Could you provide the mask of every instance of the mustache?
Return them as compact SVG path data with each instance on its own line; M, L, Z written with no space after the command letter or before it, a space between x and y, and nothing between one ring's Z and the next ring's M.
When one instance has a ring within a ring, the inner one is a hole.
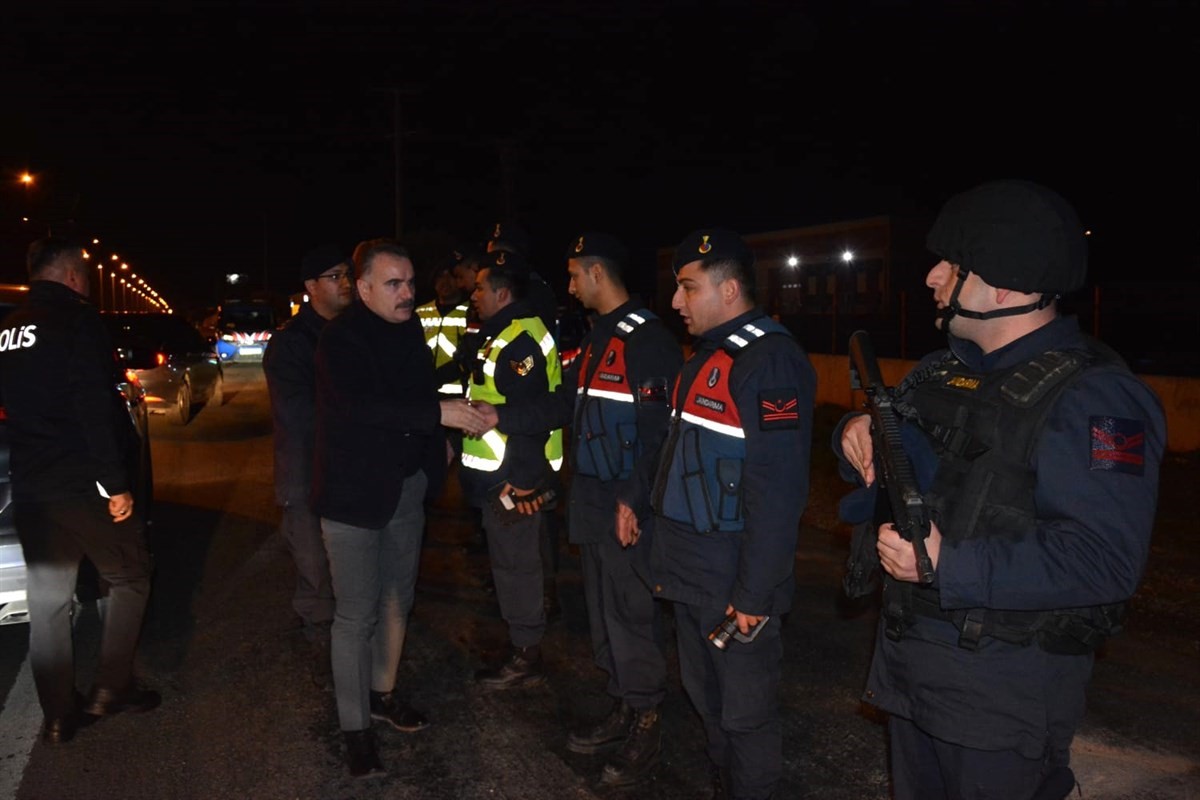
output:
M394 306L395 310L408 309L415 308L415 300L410 300L406 301L402 301L398 303Z

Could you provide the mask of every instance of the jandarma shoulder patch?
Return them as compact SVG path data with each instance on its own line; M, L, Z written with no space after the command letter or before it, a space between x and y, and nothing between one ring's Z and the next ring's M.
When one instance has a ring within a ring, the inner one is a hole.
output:
M792 429L799 427L798 401L797 390L793 388L761 390L758 395L759 405L759 430Z
M1145 451L1145 426L1143 420L1092 416L1090 420L1090 469L1125 473L1140 476L1144 475Z

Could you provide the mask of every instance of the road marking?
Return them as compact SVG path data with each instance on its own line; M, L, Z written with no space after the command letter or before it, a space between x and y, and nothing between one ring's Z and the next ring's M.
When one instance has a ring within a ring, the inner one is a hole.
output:
M28 658L25 658L0 713L0 797L15 797L21 784L25 768L39 731L42 715Z

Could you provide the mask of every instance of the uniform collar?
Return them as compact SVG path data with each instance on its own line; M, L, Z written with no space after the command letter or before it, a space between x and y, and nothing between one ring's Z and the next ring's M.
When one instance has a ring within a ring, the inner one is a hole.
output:
M746 312L699 335L699 339L704 343L718 344L730 334L752 320L760 318L765 315L761 309L756 306Z
M490 319L483 324L481 331L485 336L493 336L504 330L516 319L534 316L528 309L524 301L515 301L501 309Z
M80 294L61 282L45 280L37 280L30 283L30 296L46 301L56 302L64 304L82 304L90 302L86 296Z

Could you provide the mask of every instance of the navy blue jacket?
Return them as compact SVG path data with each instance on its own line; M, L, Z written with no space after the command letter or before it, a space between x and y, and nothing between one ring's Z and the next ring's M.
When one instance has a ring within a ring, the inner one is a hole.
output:
M281 506L307 504L311 486L316 412L316 388L315 363L318 338L327 321L305 303L297 314L272 336L263 357L263 370L267 381L274 427L274 474L276 501Z

